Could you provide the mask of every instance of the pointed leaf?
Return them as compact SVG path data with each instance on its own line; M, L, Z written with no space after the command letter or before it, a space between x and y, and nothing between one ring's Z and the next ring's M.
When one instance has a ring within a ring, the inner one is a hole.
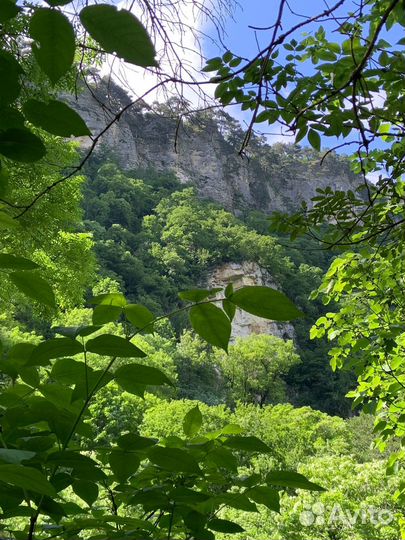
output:
M272 450L262 441L254 436L245 436L247 437L239 436L233 436L224 441L224 445L228 447L236 450L266 453L270 452Z
M25 115L29 122L55 135L63 137L92 135L86 124L79 114L64 103L56 100L52 100L47 103L34 99L30 99L24 104L23 109Z
M37 366L49 364L49 360L51 359L74 355L83 352L83 347L78 341L62 337L64 338L54 338L43 342L36 346L26 364L28 366Z
M92 316L92 321L94 325L101 325L105 324L109 322L115 322L120 316L122 312L122 308L117 306L102 304L95 306Z
M39 265L32 261L23 257L2 253L0 256L0 268L8 268L16 270L32 270L40 267Z
M148 451L148 456L150 461L156 465L164 469L175 472L185 472L194 474L198 474L201 472L197 462L194 457L184 450L177 448L168 448L157 446Z
M244 311L268 319L278 321L288 321L303 316L303 313L282 293L269 287L261 286L247 286L236 291L230 298L231 301Z
M54 84L71 68L73 62L75 50L75 38L73 28L67 17L59 11L49 8L37 8L31 19L30 26L30 35L35 41L32 45L32 51L40 67Z
M95 39L103 48L106 52L115 54L127 62L144 67L157 65L155 58L155 50L147 32L139 20L130 12L124 9L119 10L114 6L105 4L86 6L80 13L80 20L93 39Z
M265 505L269 509L279 513L280 511L280 496L278 491L274 489L270 488L266 486L255 486L254 488L250 489L246 492L249 498L257 503Z
M228 533L232 534L237 533L244 532L243 528L237 524L231 521L223 519L214 518L209 521L207 525L209 529L224 533Z
M44 279L33 273L25 271L18 272L15 272L9 275L9 278L23 294L49 307L54 308L55 306L55 297L52 289L48 283Z
M192 289L184 291L179 292L178 295L181 300L189 301L194 302L200 302L206 299L214 296L223 289L221 288L215 288L213 289Z
M311 146L318 151L320 151L321 145L321 141L320 136L317 131L313 130L314 129L309 129L308 134L308 140Z
M298 473L289 471L272 471L266 476L266 480L268 484L285 487L289 487L313 491L326 491L323 487L311 482L304 476Z
M222 310L212 304L200 304L192 307L190 311L190 319L193 329L205 340L212 345L219 347L227 351L231 332L231 324L229 319Z
M124 309L126 318L137 328L143 328L147 326L152 330L154 329L151 324L155 318L149 309L142 305L138 304L128 304Z
M72 485L73 491L84 501L90 506L97 500L99 492L97 484L93 482L85 480L76 480Z
M186 436L192 437L198 433L201 427L202 423L202 415L197 404L196 406L189 410L185 416L183 422L183 430Z
M90 340L86 344L86 350L100 355L120 357L145 357L146 355L143 351L134 345L129 341L121 337L109 334L104 334L102 335Z
M119 482L124 482L132 475L138 470L140 463L140 459L138 455L132 452L127 452L123 450L118 449L114 449L110 454L109 458L109 462L112 470Z
M28 163L37 161L43 157L46 153L46 149L41 139L26 128L10 128L0 132L0 153L11 160Z
M123 389L129 392L133 392L133 387L134 383L136 391L139 385L143 386L148 385L154 386L167 385L173 386L172 381L161 371L159 369L141 364L128 364L117 369L114 375L117 382Z
M8 464L6 465L0 465L0 477L1 481L24 489L28 491L31 491L52 497L56 496L56 492L53 486L49 483L44 475L36 469L22 465Z

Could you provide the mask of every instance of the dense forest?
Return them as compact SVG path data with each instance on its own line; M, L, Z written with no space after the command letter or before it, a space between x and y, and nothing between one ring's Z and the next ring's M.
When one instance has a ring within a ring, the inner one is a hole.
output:
M247 59L229 51L206 61L203 71L215 86L214 105L195 109L177 95L151 104L112 83L117 102L102 101L110 83L99 76L109 57L158 75L156 86L174 94L173 84L205 87L176 65L177 45L166 29L187 28L176 2L141 3L145 10L134 16L134 5L84 4L55 0L40 5L4 0L0 7L0 158L0 538L10 540L105 540L110 539L235 540L396 540L405 536L404 425L404 259L403 228L405 148L404 141L403 38L394 33L405 26L402 1L374 0L352 10L343 0L285 28L282 19L290 5L282 0L272 27L255 30L270 32L268 45L255 57ZM296 139L290 144L271 144L254 129L264 122L290 128ZM167 164L166 128L177 143L189 139L181 173ZM132 148L127 138L133 137L143 156L162 151L143 167L124 160L118 144ZM246 127L221 109L232 103L252 116ZM97 132L92 111L82 111L90 98L107 122ZM204 160L234 169L208 178ZM193 2L194 8L213 17L220 31L223 13ZM220 192L240 175L244 191ZM136 108L135 127L119 122L132 107ZM211 142L216 145L211 156L191 152ZM313 72L303 75L297 62L312 64ZM188 157L196 178L184 177ZM314 185L292 188L302 177ZM357 149L352 155L340 153L354 143ZM329 137L337 145L322 151ZM243 176L235 162L243 160Z

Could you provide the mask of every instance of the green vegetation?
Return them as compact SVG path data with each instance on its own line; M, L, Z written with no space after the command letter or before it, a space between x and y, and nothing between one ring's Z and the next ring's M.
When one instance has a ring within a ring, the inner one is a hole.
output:
M255 59L246 60L227 51L221 58L210 59L204 71L216 72L216 96L224 106L234 101L253 114L246 135L225 115L217 117L228 138L245 150L249 142L261 160L266 160L260 140L250 133L255 122L280 123L295 132L297 143L306 136L313 150L304 150L294 145L273 148L267 165L286 171L293 160L315 162L322 137L358 136L357 148L352 169L363 176L364 184L355 194L327 188L293 216L272 216L277 236L268 235L263 215L244 209L239 219L210 202L198 200L192 188L183 189L172 175L145 171L122 172L104 153L90 159L101 134L96 134L85 157L66 137L91 135L84 119L60 98L76 90L84 71L108 53L138 67L160 68L149 32L130 11L106 4L66 7L68 0L48 0L47 5L22 5L6 0L0 4L0 203L0 355L0 532L14 540L144 539L215 540L270 537L281 540L356 539L395 540L404 535L404 395L403 208L404 190L403 53L380 35L405 24L402 0L374 0L343 19L333 17L344 0L282 34L282 18L287 2L281 0L270 43ZM243 283L210 288L207 277L221 263L255 263L278 287ZM294 327L294 340L265 334L230 339L239 313ZM292 240L302 234L341 251L337 257L300 253L285 246L287 233ZM298 42L292 35L295 31L330 16L343 39L338 43L330 41L323 27ZM349 395L364 413L352 418L344 395L350 386ZM366 173L385 170L376 186L366 181ZM313 74L302 76L297 61L317 66ZM348 376L334 374L326 367L329 352L333 369L346 369ZM333 348L309 339L325 337L335 342ZM346 161L328 153L330 166ZM276 61L281 47L286 50L285 63ZM383 108L373 101L377 93L383 94Z

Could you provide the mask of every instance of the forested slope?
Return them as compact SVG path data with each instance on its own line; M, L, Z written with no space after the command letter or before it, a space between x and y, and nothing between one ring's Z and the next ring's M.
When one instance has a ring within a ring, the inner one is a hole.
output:
M211 271L224 264L251 261L267 272L275 282L306 314L304 320L294 323L296 342L302 361L283 376L288 380L288 399L298 405L309 405L333 414L350 415L350 403L344 396L350 385L350 376L340 372L334 374L329 366L326 343L309 340L309 329L324 309L322 303L309 300L310 293L317 287L331 255L316 244L286 247L289 241L270 236L268 232L269 225L264 213L248 211L239 219L216 204L199 199L194 189L180 184L171 173L161 174L151 171L124 172L113 162L100 155L87 172L88 180L85 186L84 204L86 230L93 232L102 277L113 278L130 298L146 305L154 312L163 313L179 305L178 291L196 286L206 287ZM177 331L184 327L184 318L174 320ZM201 398L196 389L189 397Z

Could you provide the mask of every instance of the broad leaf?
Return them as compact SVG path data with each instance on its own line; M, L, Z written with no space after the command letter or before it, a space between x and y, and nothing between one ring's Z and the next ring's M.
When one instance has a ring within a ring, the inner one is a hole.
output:
M138 470L140 463L140 459L138 455L132 452L128 452L118 449L114 449L110 454L109 458L109 462L112 470L119 482L124 482L132 475Z
M4 268L16 270L32 270L40 267L39 265L32 261L23 257L13 255L9 254L1 253L0 256L0 268Z
M11 0L1 0L0 5L0 23L2 24L4 23L10 19L15 17L21 10L22 9L18 6L17 6L15 1Z
M183 422L183 430L186 436L192 437L198 433L202 425L202 415L197 404L196 406L189 410L185 416Z
M154 464L164 469L174 472L184 472L194 474L198 474L201 472L197 462L187 451L177 448L168 448L157 446L148 451L148 456L150 461Z
M155 386L166 385L174 386L173 385L172 381L161 371L159 369L141 364L128 364L117 369L114 375L117 382L124 390L139 395L139 386L143 387L147 385Z
M23 461L29 460L35 456L34 452L24 450L0 448L0 462L15 464L19 464Z
M223 289L221 288L215 288L213 289L192 289L184 291L179 292L178 295L181 300L189 301L194 302L200 302L206 299L214 296Z
M237 533L244 532L243 528L237 524L231 521L223 519L215 518L209 521L207 525L209 529L224 533L228 533L232 534Z
M120 293L103 293L92 298L90 301L91 304L100 305L108 305L120 307L124 307L127 305L127 301L124 295Z
M276 512L280 512L280 496L278 491L274 489L270 488L266 486L255 486L254 488L250 489L246 492L249 498L253 500L254 502L265 505L268 508Z
M97 41L106 52L115 54L127 62L144 67L157 65L155 58L155 50L147 32L139 20L131 13L125 9L119 10L114 6L105 4L86 6L80 13L80 20L93 39Z
M30 491L52 497L56 496L56 492L53 486L48 482L46 478L39 470L21 465L9 464L5 465L0 465L0 477L1 481L24 489Z
M303 313L282 293L269 287L261 286L247 286L238 290L231 295L230 300L241 309L257 316L276 321L288 321L303 316Z
M229 319L222 310L212 304L203 304L194 306L190 310L190 321L193 328L202 338L212 345L219 347L227 351L230 337L231 335L231 324Z
M60 101L52 100L46 103L34 99L30 99L24 104L23 109L26 118L33 124L55 135L63 137L92 135L86 124L79 114L64 103Z
M78 341L63 337L64 338L54 338L43 342L36 346L31 355L26 365L30 366L35 365L33 366L47 365L50 359L59 358L74 355L83 352L83 346Z
M0 89L0 105L3 106L11 103L20 95L21 86L19 81L20 75L24 72L20 65L11 53L0 49L0 78L1 82ZM2 120L0 120L0 121L2 125Z
M11 128L1 132L0 133L0 153L11 160L30 163L37 161L43 157L46 153L46 149L41 139L26 128Z
M105 324L109 322L115 322L120 316L122 312L122 308L121 307L105 304L100 304L95 307L93 311L92 317L92 321L94 325L101 325Z
M74 360L71 358L59 358L53 365L50 375L52 379L56 380L61 383L70 385L75 383L85 378L85 369L91 371L93 370L89 367L86 368L86 365L82 362Z
M121 337L109 334L104 334L90 340L86 344L86 350L101 355L119 357L145 357L146 355L143 351L134 345L129 341Z
M320 136L318 132L312 129L309 129L308 134L308 140L311 146L318 151L320 151L321 145L321 141Z
M48 8L37 8L31 19L29 31L32 38L35 42L32 45L32 51L39 65L49 78L54 85L71 67L73 62L75 50L75 37L73 28L67 17L59 11Z
M125 306L124 310L126 318L136 327L142 329L146 327L153 331L153 327L151 323L156 319L149 309L142 305L138 304L129 304Z
M154 439L149 438L140 436L132 433L128 433L123 435L118 438L117 443L119 447L125 450L142 450L151 446L155 445L157 441Z
M224 441L224 445L230 448L237 450L253 452L267 453L272 450L261 440L254 436L233 436Z
M22 293L36 301L49 307L54 308L55 306L55 297L52 289L48 283L41 277L33 273L25 271L18 271L20 272L15 272L9 275L10 279Z
M285 471L272 471L266 475L266 480L268 484L277 486L288 487L313 491L326 491L323 487L311 482L304 476L300 474L295 472Z

